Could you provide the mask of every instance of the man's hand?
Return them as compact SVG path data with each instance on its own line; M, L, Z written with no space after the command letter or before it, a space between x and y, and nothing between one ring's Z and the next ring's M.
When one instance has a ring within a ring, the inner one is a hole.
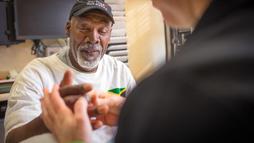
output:
M72 80L73 80L71 71L66 71L64 75L64 77L60 85L60 87L59 91L61 96L64 100L65 102L72 111L74 111L73 107L74 107L75 102L79 99L80 96L84 96L88 98L89 100L89 105L88 110L91 121L92 124L94 129L101 127L103 124L111 126L116 126L117 124L120 111L125 100L125 98L109 93L92 90L92 86L89 84L72 85Z
M74 105L77 100L82 96L86 98L88 96L85 94L92 90L92 85L85 83L87 84L83 84L75 85L65 86L59 89L60 94L62 98L63 98L65 102L68 106L69 108L73 110Z
M41 101L42 111L42 118L45 124L51 132L55 135L57 139L60 143L69 142L75 140L81 140L86 142L90 142L91 135L92 129L87 112L87 101L81 96L80 95L78 99L74 104L73 112L64 102L59 93L59 88L56 84L56 86L54 86L53 90L50 94L47 90L44 90L44 96Z
M73 107L75 103L79 98L81 96L85 96L88 91L92 90L92 85L88 84L89 83L77 85L72 85L73 79L73 73L69 70L67 70L64 75L63 79L60 84L60 88L59 91L61 96L64 100L65 102L69 107L69 108L73 110Z

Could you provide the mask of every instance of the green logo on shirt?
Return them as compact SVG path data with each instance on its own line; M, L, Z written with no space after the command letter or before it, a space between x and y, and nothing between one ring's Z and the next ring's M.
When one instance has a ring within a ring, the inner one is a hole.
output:
M126 93L126 88L115 88L107 91L118 95L121 96L125 97Z

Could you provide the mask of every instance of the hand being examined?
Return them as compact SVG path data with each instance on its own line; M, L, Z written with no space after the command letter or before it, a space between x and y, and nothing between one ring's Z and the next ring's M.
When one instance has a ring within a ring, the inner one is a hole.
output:
M80 130L81 134L85 131L89 133L93 126L94 129L101 127L103 124L113 126L117 125L118 117L122 106L125 100L125 98L108 93L92 90L92 86L89 84L71 85L72 81L72 74L69 70L64 74L64 78L60 85L60 89L58 85L56 85L51 93L46 89L44 91L44 96L41 101L42 110L42 114L41 116L45 124L53 134L65 134L64 131L68 131ZM90 103L87 105L87 101ZM72 135L76 137L77 139L76 135Z
M101 127L103 124L113 126L117 125L118 118L123 102L124 104L125 98L122 97L111 93L96 91L97 90L92 90L92 86L89 84L79 84L81 85L66 86L62 88L58 89L61 96L64 100L66 105L73 111L73 107L75 103L79 98L81 96L85 97L85 99L89 102L88 111L89 116L94 129Z

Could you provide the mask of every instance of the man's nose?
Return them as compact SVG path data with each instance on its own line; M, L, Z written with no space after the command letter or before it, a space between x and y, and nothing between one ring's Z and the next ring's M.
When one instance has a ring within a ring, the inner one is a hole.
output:
M93 44L98 44L100 40L100 36L98 32L96 31L92 31L91 33L90 31L88 38L88 42L92 43Z

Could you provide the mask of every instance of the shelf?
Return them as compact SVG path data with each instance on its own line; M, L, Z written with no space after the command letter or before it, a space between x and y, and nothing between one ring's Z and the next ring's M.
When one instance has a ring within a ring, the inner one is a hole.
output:
M12 80L0 80L0 84L3 83L13 83L14 81L14 79L10 79Z
M14 82L14 80L0 80L0 94L7 93L9 93L12 86Z

